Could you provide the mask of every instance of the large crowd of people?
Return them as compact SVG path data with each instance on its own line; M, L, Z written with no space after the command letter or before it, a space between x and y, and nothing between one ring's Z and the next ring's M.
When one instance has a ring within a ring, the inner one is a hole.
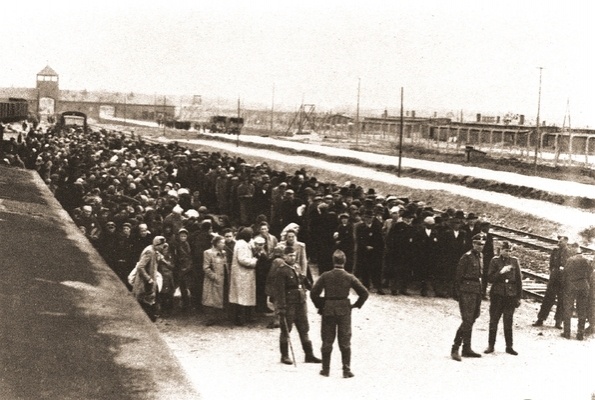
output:
M424 203L395 194L380 194L352 183L321 182L302 168L291 173L272 169L267 163L249 164L241 158L226 153L191 150L175 143L153 144L133 135L104 130L89 132L76 131L60 132L51 127L45 130L32 128L3 147L3 163L36 169L73 220L119 277L139 297L151 319L184 309L209 314L208 323L219 323L230 317L239 326L254 319L255 313L271 314L269 299L275 297L275 280L270 276L285 261L284 248L291 248L296 267L311 285L314 277L333 269L333 253L340 249L345 255L345 270L360 279L365 288L380 295L409 295L459 297L457 270L462 256L475 248L473 237L482 236L481 256L486 265L480 269L478 296L487 298L489 263L497 254L489 222L480 220L475 213L453 208L439 211ZM278 326L279 320L272 317L269 326ZM505 312L506 329L511 317ZM494 313L502 315L502 306Z

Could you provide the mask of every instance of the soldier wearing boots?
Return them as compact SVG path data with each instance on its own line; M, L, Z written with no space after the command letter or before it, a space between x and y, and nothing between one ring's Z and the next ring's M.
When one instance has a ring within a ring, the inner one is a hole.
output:
M563 327L562 337L570 339L572 310L576 301L576 310L578 318L577 334L576 336L577 340L584 340L584 334L589 305L590 285L590 280L593 269L589 261L581 254L581 250L579 244L575 242L569 245L570 255L565 266L563 276L564 300Z
M545 295L538 314L538 319L533 324L533 326L540 327L547 318L554 304L556 303L555 322L555 327L561 329L562 325L564 305L563 304L563 295L562 278L565 264L569 256L568 243L568 236L558 235L558 247L553 250L550 256L549 263L550 275Z
M313 286L311 293L311 298L322 316L321 334L322 340L322 369L319 373L324 376L329 376L331 352L335 338L338 332L338 340L342 358L344 378L350 378L354 376L350 368L351 349L350 345L351 335L351 309L361 307L370 295L363 284L354 276L344 270L346 256L342 251L338 250L333 253L334 270L323 273ZM359 297L355 303L351 304L348 297L351 287L355 290ZM324 289L324 297L320 296Z
M273 297L280 321L280 340L281 362L285 364L291 364L293 363L288 354L289 334L294 324L297 328L302 346L305 353L305 363L321 363L320 359L314 356L312 344L309 337L309 325L307 313L307 296L306 291L310 284L306 276L302 274L300 268L296 263L296 250L288 245L284 250L284 256L285 262L277 270L274 282Z
M494 348L499 321L503 315L504 333L507 353L513 355L519 355L513 348L513 316L516 309L520 305L522 294L522 279L520 265L518 259L509 255L512 249L509 242L503 241L500 251L500 254L492 259L489 264L488 276L488 280L492 285L490 291L490 308L489 337L488 346L484 353L488 354L494 352Z
M461 361L461 355L464 357L482 357L471 349L471 341L473 324L479 316L482 297L481 292L481 280L483 265L482 254L482 250L485 243L485 237L481 234L476 234L472 239L472 244L473 248L464 254L458 262L454 286L454 297L459 303L459 307L462 319L462 322L457 331L451 351L451 357L457 361ZM459 347L463 344L462 354L459 356Z

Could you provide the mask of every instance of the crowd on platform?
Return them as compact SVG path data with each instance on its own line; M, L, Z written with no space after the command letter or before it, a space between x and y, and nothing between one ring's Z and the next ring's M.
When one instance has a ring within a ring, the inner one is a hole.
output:
M346 254L345 270L354 273L368 289L380 294L419 294L423 296L451 297L455 296L457 264L464 254L473 248L473 236L481 234L485 242L481 250L483 260L491 260L497 253L488 221L481 221L474 213L454 208L438 211L424 203L394 194L383 195L349 182L339 185L332 182L320 182L303 168L290 173L274 170L265 162L251 165L241 158L224 153L190 150L175 143L155 144L118 132L102 130L85 133L79 131L59 132L50 129L31 129L3 149L5 162L37 170L74 221L124 283L134 292L134 282L127 277L144 256L161 275L160 291L155 300L164 315L175 310L174 293L181 293L181 309L227 308L228 303L235 304L234 321L240 325L253 317L252 312L269 313L267 298L271 293L267 278L276 258L282 258L283 247L291 246L297 253L296 262L311 282L313 265L317 274L333 269L332 253L338 249ZM483 269L481 295L486 298L488 267ZM243 264L255 270L254 274L244 277L238 272ZM151 246L160 250L150 254L143 254Z

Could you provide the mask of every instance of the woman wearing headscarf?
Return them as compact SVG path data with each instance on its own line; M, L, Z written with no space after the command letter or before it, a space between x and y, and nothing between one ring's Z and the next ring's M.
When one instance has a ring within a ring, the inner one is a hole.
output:
M140 258L136 265L136 275L132 287L132 291L135 297L149 317L154 323L157 318L156 302L157 292L157 282L156 277L159 260L163 257L162 253L166 244L166 239L162 236L156 236L153 240L152 245L146 247L141 254Z

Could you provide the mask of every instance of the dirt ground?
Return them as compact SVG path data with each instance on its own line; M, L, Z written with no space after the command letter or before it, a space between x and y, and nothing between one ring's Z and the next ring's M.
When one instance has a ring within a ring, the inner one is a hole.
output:
M531 327L540 305L527 299L516 312L514 322L514 347L519 353L518 357L504 353L504 342L501 324L495 353L478 359L464 358L461 363L450 359L450 347L460 320L457 303L450 299L372 294L362 309L353 311L352 368L356 376L352 379L342 379L340 353L336 343L331 362L331 377L319 376L320 364L305 364L297 332L291 332L298 367L281 364L278 346L279 329L266 329L269 317L262 316L252 325L238 328L230 323L208 327L204 325L204 316L199 314L179 315L156 322L158 329L203 397L207 399L241 398L246 399L278 398L291 399L391 399L590 399L595 391L595 383L592 379L594 342L592 338L582 341L563 339L550 319L543 328ZM487 345L488 311L489 301L483 301L481 315L474 327L473 346L476 351L483 351ZM320 356L320 318L311 302L309 308L310 332L316 354Z
M279 362L278 329L267 329L268 317L263 316L254 324L239 328L229 323L207 327L201 314L175 315L157 322L158 329L205 400L240 397L245 399L270 398L302 399L306 398L379 399L397 398L410 399L595 399L595 383L592 379L593 363L593 338L582 341L562 339L550 319L543 328L531 327L540 305L527 299L517 311L514 323L516 357L505 354L501 323L495 353L478 359L464 359L460 363L450 359L450 348L460 320L458 305L454 300L413 296L381 296L373 293L364 307L353 313L352 368L356 376L352 379L342 379L341 374L340 355L336 343L331 364L331 376L326 378L319 375L320 365L303 363L303 354L296 331L292 336L298 367L284 365ZM487 346L489 301L483 301L481 315L475 324L473 340L475 351L482 351ZM310 335L318 356L320 345L320 318L310 302ZM521 200L513 198L516 208ZM550 203L548 207L561 207Z

